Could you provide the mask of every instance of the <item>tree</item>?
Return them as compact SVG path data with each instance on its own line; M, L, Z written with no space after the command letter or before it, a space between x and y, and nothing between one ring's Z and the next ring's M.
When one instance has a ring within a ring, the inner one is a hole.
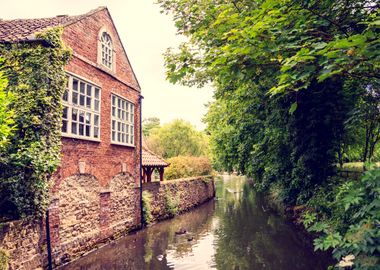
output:
M158 128L151 130L151 134L147 139L147 144L151 150L165 158L175 157L181 155L196 156L205 155L207 152L207 139L206 135L201 132L197 131L190 123L183 120L175 120Z
M142 121L143 127L142 126L143 135L147 137L149 136L152 129L157 128L160 126L160 119L156 117L149 117L151 118L147 118Z
M283 198L288 203L302 203L311 196L315 187L324 183L328 177L334 174L334 169L340 147L344 137L345 127L353 97L350 92L358 89L344 87L347 80L379 81L380 50L378 5L370 0L349 1L337 0L307 1L295 0L233 1L211 0L159 0L162 10L172 14L179 33L188 37L187 41L180 46L178 51L168 50L166 56L167 77L171 82L199 86L212 81L215 87L215 104L211 105L207 119L212 148L218 162L228 169L254 176L259 188L265 189L275 182L283 186Z

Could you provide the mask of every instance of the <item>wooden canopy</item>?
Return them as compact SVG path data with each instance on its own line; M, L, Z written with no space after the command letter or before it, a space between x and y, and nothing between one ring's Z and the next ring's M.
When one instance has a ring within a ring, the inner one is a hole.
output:
M164 168L170 165L166 162L160 157L147 148L143 146L142 151L142 178L143 182L151 182L152 178L152 174L155 169L157 169L159 173L160 177L160 181L163 181L164 177Z

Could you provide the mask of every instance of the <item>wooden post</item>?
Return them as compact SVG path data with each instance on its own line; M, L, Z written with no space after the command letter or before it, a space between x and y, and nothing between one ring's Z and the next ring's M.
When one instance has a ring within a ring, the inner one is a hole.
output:
M164 167L159 167L159 169L160 181L163 181L164 179Z
M147 168L147 182L151 182L151 177L153 170L152 168L148 167Z

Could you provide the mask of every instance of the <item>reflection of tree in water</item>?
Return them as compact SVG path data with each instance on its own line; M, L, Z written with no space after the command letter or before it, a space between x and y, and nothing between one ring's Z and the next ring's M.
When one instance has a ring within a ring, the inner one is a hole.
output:
M319 262L317 258L309 249L305 249L302 239L294 232L292 227L285 224L281 218L270 211L266 209L262 198L250 190L252 189L244 185L244 190L239 199L236 193L225 193L227 183L221 182L218 191L222 191L218 195L223 196L219 202L216 213L220 220L220 224L216 232L218 239L217 248L215 258L218 269L290 269L294 270L299 269L326 269L326 264Z
M215 263L218 269L243 269L308 270L327 269L326 264L312 253L311 249L306 247L302 238L294 231L293 227L285 223L282 218L270 211L265 205L261 196L253 192L251 188L246 186L244 177L230 177L221 181L217 181L217 201L208 203L190 212L170 220L164 221L144 230L139 231L84 257L62 269L73 270L84 269L94 270L107 269L136 269L140 270L149 269L173 269L170 265L191 267L195 269L205 269ZM202 244L210 253L199 255L199 248ZM186 235L176 235L175 232L184 228L190 233ZM212 240L210 247L205 239ZM211 256L214 250L215 258ZM189 236L194 239L188 241Z
M63 268L69 270L87 269L91 270L110 269L170 269L166 257L166 250L174 250L174 257L183 257L192 252L192 247L198 242L201 237L209 232L211 228L212 215L214 211L214 203L210 202L200 207L194 211L179 216L174 219L161 222L154 225L144 230L137 232L98 250ZM177 235L174 233L182 228L184 228L190 233L185 235ZM193 237L192 241L188 241L189 236Z

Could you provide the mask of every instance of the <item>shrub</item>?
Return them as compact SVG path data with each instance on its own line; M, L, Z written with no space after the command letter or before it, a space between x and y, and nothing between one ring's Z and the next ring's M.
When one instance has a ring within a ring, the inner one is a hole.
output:
M338 260L338 267L351 266L355 269L365 270L370 269L379 269L380 255L380 169L378 168L366 172L360 181L351 181L340 183L326 192L324 208L314 208L315 214L307 213L304 217L304 225L310 231L320 233L320 237L314 240L315 249L327 250L333 248L333 257Z
M151 210L152 194L148 191L143 191L142 194L142 199L143 217L143 222L144 224L148 224L152 222L153 218L152 213L151 215Z
M9 268L9 256L8 252L2 249L0 249L0 270L8 270Z
M170 216L174 216L178 213L180 200L178 194L174 199L173 196L169 189L166 189L165 192L165 203L166 211Z
M167 160L171 165L165 170L166 179L170 180L171 179L175 179L188 177L199 176L210 175L212 172L212 168L210 160L206 157L182 156L177 156Z

